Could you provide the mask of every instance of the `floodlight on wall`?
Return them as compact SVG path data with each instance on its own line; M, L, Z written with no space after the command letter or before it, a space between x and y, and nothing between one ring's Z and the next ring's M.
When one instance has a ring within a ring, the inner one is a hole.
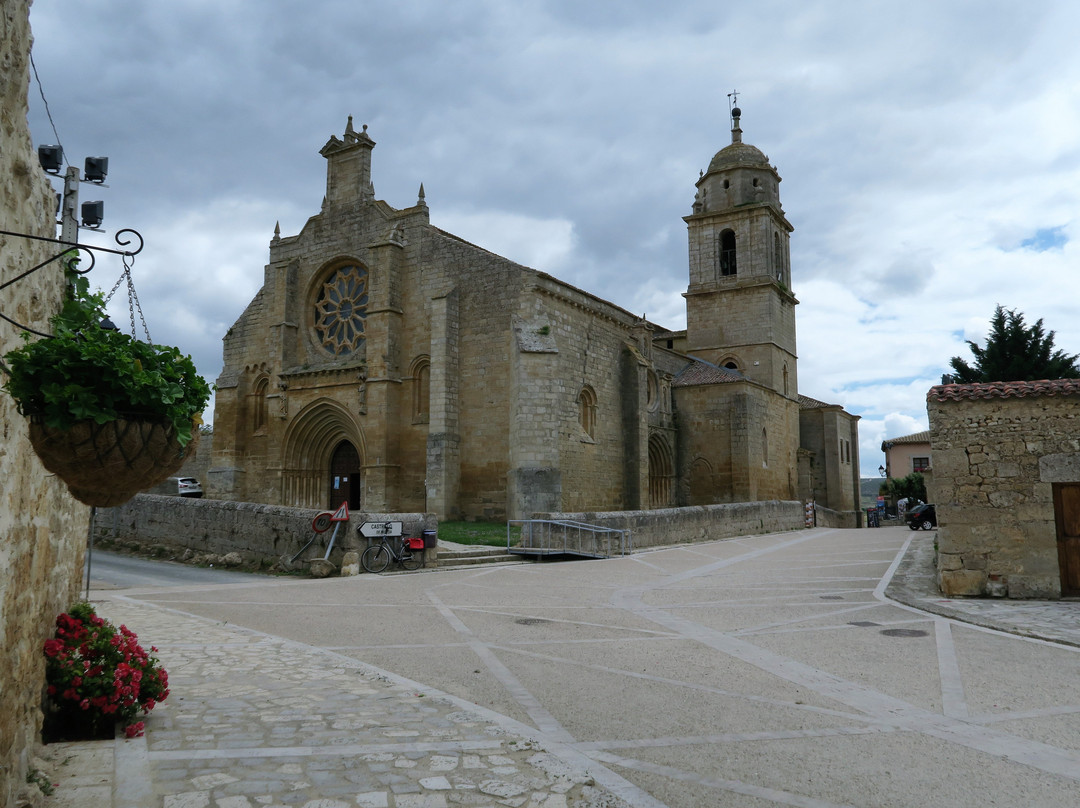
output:
M81 204L81 212L82 226L90 228L96 228L101 224L104 214L104 205L103 201L88 201Z
M38 147L39 162L43 170L49 173L58 174L63 164L63 150L61 146L57 145L42 145Z
M84 174L83 179L86 181L100 183L104 182L108 172L108 157L86 157L84 164Z

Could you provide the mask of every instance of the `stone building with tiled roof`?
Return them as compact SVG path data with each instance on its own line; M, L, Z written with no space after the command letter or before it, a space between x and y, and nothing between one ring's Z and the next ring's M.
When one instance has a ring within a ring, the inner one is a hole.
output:
M527 517L536 512L637 509L815 497L824 506L851 514L858 509L857 419L824 404L807 446L801 442L793 295L789 259L789 224L779 202L779 175L763 153L743 142L736 109L731 144L719 151L699 178L688 225L687 329L673 332L542 272L512 262L431 225L423 185L415 204L399 210L375 198L371 177L372 138L348 124L343 138L332 137L320 151L327 161L327 190L322 209L294 237L274 233L262 288L224 338L224 371L217 382L213 458L207 477L208 494L219 498L321 508L348 502L353 510L434 512L442 518L501 519Z
M986 595L1019 598L1080 597L1080 379L938 385L930 389L927 400L935 472L928 489L937 506L940 586L946 595Z

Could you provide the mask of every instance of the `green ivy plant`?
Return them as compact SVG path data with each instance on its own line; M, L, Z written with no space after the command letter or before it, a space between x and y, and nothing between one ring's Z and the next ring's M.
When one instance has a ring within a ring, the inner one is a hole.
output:
M187 445L209 399L211 387L198 374L192 359L173 347L148 344L99 325L106 316L103 294L89 292L89 280L66 267L68 290L61 310L51 321L54 336L34 341L30 334L22 334L27 343L4 356L9 374L2 387L14 398L22 415L39 415L50 428L66 430L79 421L90 420L100 423L121 419L171 422L180 445Z

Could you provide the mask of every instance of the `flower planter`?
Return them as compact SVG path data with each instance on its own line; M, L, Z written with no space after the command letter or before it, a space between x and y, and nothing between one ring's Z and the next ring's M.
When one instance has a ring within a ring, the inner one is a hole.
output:
M30 421L30 441L44 466L63 480L75 498L89 506L110 507L125 503L137 493L152 487L177 471L188 458L193 457L198 440L198 430L193 430L191 441L184 447L178 442L172 425L160 422L121 419L99 424L93 421L79 421L68 429L50 428L35 416Z

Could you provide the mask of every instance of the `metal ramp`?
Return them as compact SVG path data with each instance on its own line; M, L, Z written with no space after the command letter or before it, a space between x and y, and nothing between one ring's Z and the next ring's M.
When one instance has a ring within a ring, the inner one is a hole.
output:
M619 555L628 555L633 551L631 531L610 528L573 521L557 520L512 520L507 523L507 553L541 559L549 557L568 556L587 558L608 558ZM515 526L520 530L520 543L513 545Z

